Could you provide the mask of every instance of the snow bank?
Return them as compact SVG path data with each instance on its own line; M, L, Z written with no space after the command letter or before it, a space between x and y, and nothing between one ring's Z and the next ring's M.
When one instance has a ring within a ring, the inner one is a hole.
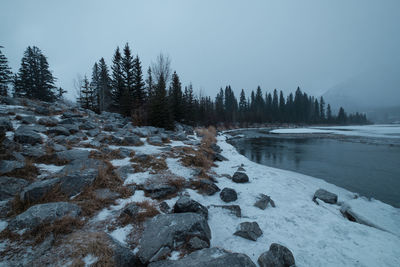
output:
M216 193L213 197L203 196L192 190L188 190L191 197L204 205L209 206L209 222L212 233L211 246L223 247L224 249L247 254L256 262L260 254L267 251L272 242L279 243L289 248L294 254L297 266L400 266L400 238L394 234L360 224L352 222L343 217L340 211L340 206L323 203L317 205L311 200L316 189L323 188L336 194L341 202L349 201L354 198L354 194L344 189L312 177L288 171L272 168L254 163L238 153L235 148L225 141L225 136L218 136L218 144L223 150L222 155L230 160L220 162L218 167L212 169L218 174L233 174L239 165L243 164L250 179L250 183L242 184L236 184L224 177L219 178L218 186L222 189L228 187L235 189L238 194L238 200L228 204L240 205L242 212L242 218L238 218L219 208L210 205L226 205ZM264 234L255 242L233 235L240 223L247 221L257 221ZM376 200L373 205L365 199L360 199L358 204L364 209L379 210L382 221L386 222L388 215L385 210L386 205ZM253 206L260 192L269 195L275 202L276 208L269 207L264 211Z

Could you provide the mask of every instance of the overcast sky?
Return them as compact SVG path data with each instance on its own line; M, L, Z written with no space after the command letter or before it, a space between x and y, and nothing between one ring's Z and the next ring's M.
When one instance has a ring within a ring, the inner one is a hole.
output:
M281 89L285 92L294 91L298 85L308 93L319 95L331 87L377 64L394 65L400 61L400 0L314 0L270 1L198 0L118 1L94 0L90 1L70 0L66 1L50 0L2 0L0 6L0 45L4 46L3 52L8 58L13 71L17 71L23 52L28 45L38 46L48 58L51 70L58 79L57 85L69 90L69 97L74 94L73 81L78 74L90 76L93 63L103 56L109 65L116 46L123 46L127 41L141 59L145 70L161 51L170 55L172 67L180 76L184 84L193 83L194 88L214 97L220 87L230 84L237 93L242 87L248 92L259 85L265 90Z

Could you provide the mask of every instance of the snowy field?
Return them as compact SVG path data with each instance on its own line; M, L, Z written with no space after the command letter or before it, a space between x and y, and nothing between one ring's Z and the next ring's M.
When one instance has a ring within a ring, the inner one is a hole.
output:
M271 131L271 133L282 134L300 134L315 133L322 134L320 133L333 134L352 136L368 137L379 138L400 138L400 125L396 124L388 124L386 125L374 125L352 126L334 126L318 127L296 128L276 129Z
M259 255L268 249L271 243L279 243L288 247L293 253L298 266L400 266L400 210L394 208L377 200L369 200L362 198L358 198L355 204L353 199L355 194L319 179L288 171L268 167L252 162L237 152L235 148L225 141L226 136L218 136L218 144L223 150L222 155L230 160L218 163L219 166L213 169L218 175L227 174L232 175L239 165L243 164L250 179L250 183L242 184L237 184L226 178L220 178L218 185L221 189L228 187L235 189L238 193L238 200L230 204L240 205L242 210L242 218L237 218L226 211L219 208L209 207L209 222L212 233L211 245L247 254L256 262ZM319 188L323 188L338 195L338 200L340 204L352 205L371 222L383 230L348 221L340 214L340 205L330 205L320 201L318 206L312 200L314 192ZM239 223L247 221L257 221L264 234L255 242L233 235ZM189 190L191 197L204 205L224 204L217 193L212 197L200 195L194 191ZM253 206L259 193L268 194L275 202L276 208L269 207L265 210L261 210Z

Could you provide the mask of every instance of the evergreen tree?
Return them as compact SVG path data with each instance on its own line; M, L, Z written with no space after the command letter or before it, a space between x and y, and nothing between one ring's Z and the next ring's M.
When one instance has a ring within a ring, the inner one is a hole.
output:
M169 130L174 129L174 127L171 110L170 110L168 101L165 81L163 76L159 76L154 96L152 97L150 111L150 121L151 125L162 128L169 129Z
M145 101L145 91L144 86L145 88L145 84L143 81L143 76L142 71L141 62L138 56L137 55L133 62L133 92L132 96L133 98L134 108L140 108L144 105Z
M153 80L151 68L149 66L147 73L146 85L147 95L147 100L151 99L154 93L154 82Z
M98 93L99 112L106 111L110 110L110 109L112 102L111 90L110 79L107 65L106 64L104 58L101 58L98 65L99 66L99 70Z
M346 124L347 122L347 116L343 108L341 107L340 107L337 118L337 122L340 124Z
M280 122L285 122L286 118L287 118L286 116L285 103L285 99L282 91L280 91L279 102L279 112L280 116L279 117Z
M225 112L224 103L224 92L222 88L220 88L220 92L217 95L215 100L216 118L218 122L222 122L225 121L225 115L224 117Z
M320 112L320 117L321 121L325 121L325 102L322 96L320 98L320 104L319 102L320 106L319 110Z
M60 86L57 90L56 98L59 100L63 99L63 95L68 92L61 87Z
M124 92L125 89L124 78L122 67L122 57L118 46L113 57L111 69L112 70L111 81L112 88L111 92L113 103L112 102L113 109L118 111L124 115L129 115L129 109L130 104L124 96L127 96Z
M272 105L272 109L273 121L275 121L275 122L279 120L279 107L278 98L278 94L276 89L274 89L273 94Z
M14 95L17 96L51 102L56 100L56 93L55 95L56 88L54 84L56 79L53 76L49 69L49 65L46 57L42 53L40 49L34 46L32 47L29 46L25 51L23 57L21 61L21 66L15 78L14 83Z
M331 107L329 103L327 106L327 121L328 123L332 123L333 121Z
M242 89L240 94L239 107L239 118L240 122L245 122L247 113L247 103L245 93L243 89Z
M98 97L100 89L99 90L100 78L100 70L98 65L96 61L92 69L92 74L90 86L91 90L90 100L91 104L90 106L93 111L99 112L99 99Z
M123 52L124 55L122 59L122 67L124 82L125 89L127 93L127 97L126 101L129 103L129 108L128 113L130 113L132 107L133 101L132 102L135 83L135 77L134 70L135 72L134 62L131 50L130 49L128 43L126 43Z
M314 101L314 113L313 111L314 115L313 113L314 117L313 115L314 119L314 123L318 123L320 120L320 109L319 111L320 106L318 101L316 98Z
M195 100L193 92L193 88L192 84L189 84L189 86L185 87L184 95L183 100L184 98L184 110L185 114L184 119L185 117L185 123L189 124L190 125L194 125L195 123Z
M5 96L9 95L8 94L8 86L12 81L12 74L11 69L8 65L8 63L7 59L0 49L0 95ZM1 45L0 48L3 48Z
M178 74L175 71L172 76L172 80L170 90L169 96L171 105L172 112L174 120L181 122L183 119L184 113L183 108L184 110L183 103L183 98L181 84Z
M83 81L82 80L82 85L80 89L80 97L79 102L82 108L89 109L90 109L91 105L91 98L90 100L91 92L90 85L86 75L85 74Z

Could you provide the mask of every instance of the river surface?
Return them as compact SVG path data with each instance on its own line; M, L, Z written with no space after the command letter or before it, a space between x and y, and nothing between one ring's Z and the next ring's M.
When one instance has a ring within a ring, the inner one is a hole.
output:
M293 171L316 177L364 196L377 199L396 207L400 208L400 146L396 146L384 144L379 145L367 143L351 142L333 138L315 137L310 134L295 137L282 135L266 135L256 138L252 137L248 138L244 137L232 139L230 143L235 146L240 153L255 162L269 166Z

